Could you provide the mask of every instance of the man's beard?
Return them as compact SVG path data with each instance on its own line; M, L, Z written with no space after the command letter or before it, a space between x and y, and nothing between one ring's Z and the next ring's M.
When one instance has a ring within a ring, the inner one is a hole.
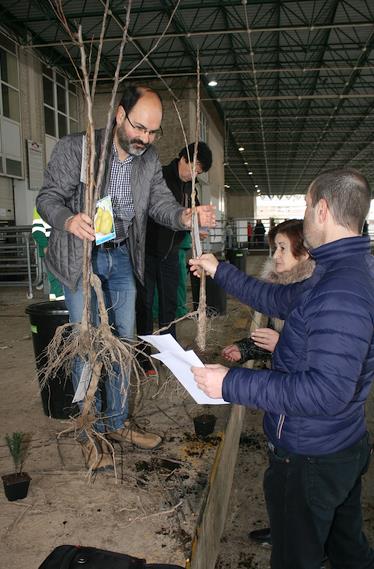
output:
M122 150L123 150L127 153L132 156L141 156L149 147L151 143L145 143L140 139L135 138L129 139L122 128L118 127L117 130L117 139L120 146Z

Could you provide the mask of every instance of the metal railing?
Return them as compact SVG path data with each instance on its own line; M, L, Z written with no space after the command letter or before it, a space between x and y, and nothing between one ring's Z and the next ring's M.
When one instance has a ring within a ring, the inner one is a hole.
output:
M37 249L31 234L31 226L0 226L0 286L27 286L27 299L33 299L33 287L43 282L42 268L40 260L37 253Z
M226 248L233 248L255 250L270 250L268 239L268 234L272 224L277 225L285 220L285 218L271 218L263 218L262 220L265 230L264 238L260 240L255 240L254 230L256 223L256 218L232 218L221 221L223 238ZM372 254L374 254L374 224L370 223L369 222L367 235L370 237L371 247ZM250 223L252 230L250 238L248 232L248 226Z

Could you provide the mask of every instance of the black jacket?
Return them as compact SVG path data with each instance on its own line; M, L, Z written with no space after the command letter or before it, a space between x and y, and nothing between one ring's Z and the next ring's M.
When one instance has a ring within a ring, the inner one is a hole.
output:
M149 217L147 225L146 246L146 254L152 255L162 258L167 258L170 254L177 251L186 234L186 231L175 231L159 224ZM185 207L191 207L191 202L192 182L185 183L179 178L178 169L178 165L179 159L177 158L162 168L164 180L178 202Z

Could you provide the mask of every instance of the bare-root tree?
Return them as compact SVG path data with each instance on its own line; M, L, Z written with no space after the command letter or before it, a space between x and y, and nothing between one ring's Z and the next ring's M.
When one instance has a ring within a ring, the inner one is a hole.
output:
M122 378L135 378L135 384L139 386L142 372L136 357L137 347L131 342L121 339L114 335L109 322L100 280L93 272L91 263L92 243L84 239L83 270L83 286L84 306L81 323L68 324L59 328L49 347L47 364L44 371L44 382L54 377L61 366L69 367L76 358L80 358L85 364L91 377L88 389L85 396L81 415L75 421L74 429L84 430L89 438L101 437L92 427L95 420L95 395L101 375L105 374L110 378L115 363L122 372ZM128 2L125 26L124 26L114 78L103 142L100 148L96 148L93 109L103 43L109 12L109 0L106 0L102 22L99 45L97 49L95 64L92 71L92 63L93 44L89 44L89 52L87 53L81 25L74 31L66 19L63 11L62 0L50 2L74 45L79 49L81 65L76 70L79 78L87 109L87 125L84 148L86 173L85 180L84 212L92 219L94 218L97 200L100 195L104 181L105 162L107 157L107 150L112 128L115 100L121 78L120 73L124 49L127 40L130 15L131 1ZM91 307L93 290L96 296L99 314L99 323L93 322ZM121 392L126 399L129 385L122 379Z
M206 305L206 277L205 270L201 268L200 277L200 281L198 313L198 327L196 341L199 348L203 353L206 348L207 322ZM197 59L197 92L196 115L195 139L196 143L199 138L200 124L200 69L199 56ZM197 151L197 142L194 148L193 165L192 190L192 200L193 216L197 216L196 209L196 173ZM196 254L196 243L193 242L193 249L194 257Z
M84 239L83 270L83 284L84 306L81 323L67 324L58 328L54 338L48 348L47 360L42 379L44 383L55 377L59 368L71 369L74 360L80 357L91 378L84 400L81 415L74 419L73 430L84 431L91 440L103 436L96 432L93 426L96 419L95 396L100 378L104 374L110 379L114 362L121 371L122 378L131 378L136 387L135 408L140 395L140 385L144 374L136 357L139 350L135 343L121 339L114 335L110 326L100 280L93 272L91 263L92 243ZM107 150L111 135L116 96L120 83L132 73L135 67L125 75L120 76L124 50L127 41L130 18L131 0L127 2L126 18L121 39L103 141L101 148L96 148L93 108L104 40L109 14L110 0L105 1L104 11L98 47L94 49L94 42L88 43L84 40L81 24L74 29L64 15L62 0L50 0L51 5L75 47L80 51L80 64L79 69L71 59L79 79L87 109L87 126L84 147L86 176L85 181L84 212L93 220L97 201L101 194L104 181L105 162L107 158ZM197 343L202 352L205 348L206 324L205 273L201 277ZM198 141L200 107L200 72L198 63L196 130L194 140ZM195 204L195 180L197 149L197 143L193 159L192 198L193 217L197 215ZM99 323L93 322L91 307L93 290L96 296L99 314ZM155 50L169 26L179 4L178 0L163 34L142 61L148 57L149 53ZM127 396L129 384L123 380L121 391L124 400ZM193 317L194 313L185 316ZM193 244L195 253L197 247Z
M197 54L197 71L196 102L195 139L194 153L193 157L189 156L188 143L182 119L176 101L173 101L174 105L180 124L184 138L185 144L187 150L189 163L192 164L192 190L191 195L192 217L192 228L198 226L196 203L196 169L200 124L200 69L199 54ZM206 277L205 270L201 268L200 277L199 302L197 312L197 326L196 343L201 353L205 352L206 348L207 327L206 294ZM197 253L197 248L196 239L199 237L192 230L192 246L193 256L196 257ZM191 313L182 318L189 318L196 313Z

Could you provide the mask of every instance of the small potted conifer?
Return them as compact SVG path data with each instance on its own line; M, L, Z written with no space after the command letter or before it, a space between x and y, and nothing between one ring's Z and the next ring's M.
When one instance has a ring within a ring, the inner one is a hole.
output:
M23 471L23 466L27 453L30 442L30 437L28 434L21 432L15 432L10 435L6 435L5 438L8 448L14 463L15 471L9 474L2 476L5 494L8 500L11 501L26 498L31 478L27 473Z

